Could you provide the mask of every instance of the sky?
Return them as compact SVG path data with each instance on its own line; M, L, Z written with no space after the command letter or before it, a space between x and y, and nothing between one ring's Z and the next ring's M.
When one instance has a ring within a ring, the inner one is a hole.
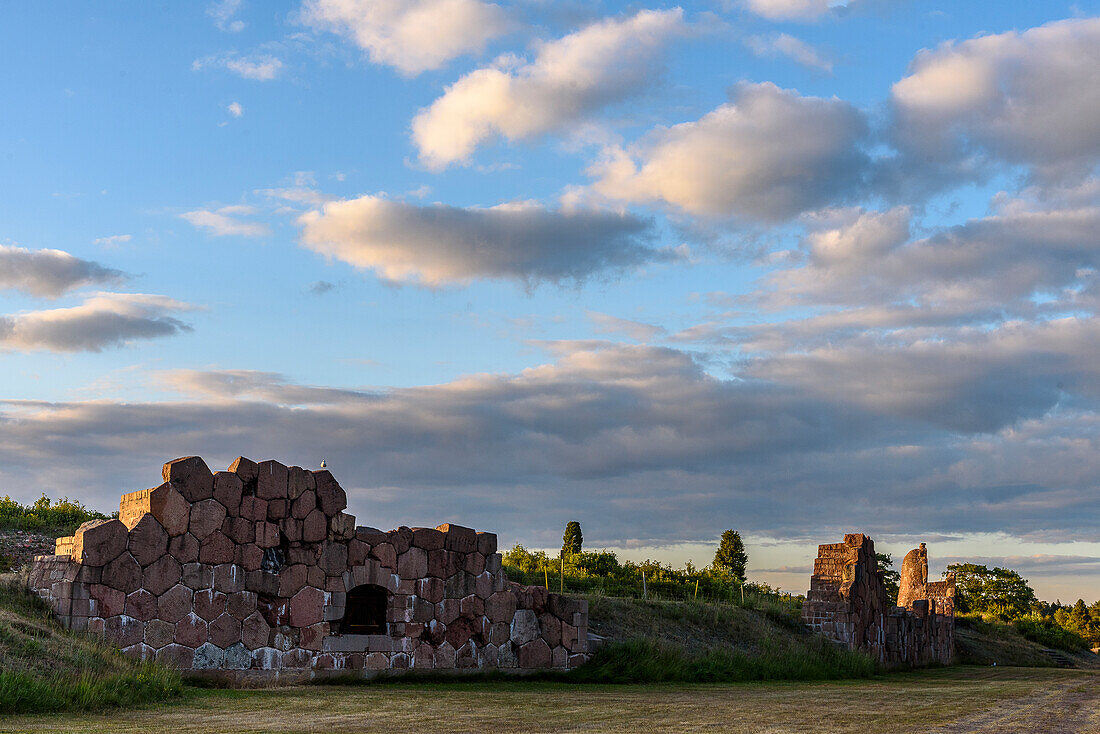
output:
M972 561L1018 569L1045 600L1100 597L1100 1L716 0L676 4L521 0L218 0L209 4L122 2L59 9L46 3L8 4L0 33L0 325L0 493L31 501L44 492L110 512L122 493L157 485L162 462L195 453L222 470L238 455L316 468L325 458L361 524L385 528L455 522L498 533L503 547L557 548L566 521L580 519L587 549L614 549L623 558L708 564L723 529L738 528L748 543L750 578L804 593L817 546L863 531L896 558L926 541L935 577L951 562Z

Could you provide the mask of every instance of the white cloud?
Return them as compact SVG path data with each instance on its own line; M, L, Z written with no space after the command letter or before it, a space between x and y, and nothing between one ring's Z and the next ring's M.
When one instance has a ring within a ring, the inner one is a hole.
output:
M203 57L192 62L192 69L197 71L206 68L224 68L244 78L260 81L269 81L278 77L284 67L283 61L273 55L260 53L243 56L231 53Z
M332 31L350 38L368 53L371 62L393 66L403 74L412 75L443 67L450 61L460 56L482 52L488 42L508 31L511 25L507 13L497 5L476 0L307 0L303 3L301 17L303 22L317 29Z
M1096 110L1100 109L1100 87L1095 74L1100 65L1100 18L1057 21L1020 33L1015 31L958 42L950 41L933 50L922 51L914 58L909 75L892 85L892 102L896 118L896 143L916 161L927 160L951 168L962 168L985 156L1034 167L1049 174L1089 172L1100 159L1100 125L1095 124Z
M751 12L771 20L813 20L819 18L829 11L834 3L830 0L745 0L745 5Z
M78 258L64 251L52 249L32 250L12 245L0 245L0 290L8 289L22 291L34 296L55 298L71 290L94 284L118 283L126 279L123 273L95 262ZM117 238L104 238L111 241Z
M235 118L239 118L244 114L243 107L237 102L231 102L227 107L227 111Z
M747 37L744 42L754 54L761 57L773 58L777 56L784 56L805 67L831 73L833 68L833 61L813 46L791 35L783 33L769 36L756 35Z
M331 203L301 216L303 246L361 268L370 269L390 280L435 285L463 283L482 278L507 278L530 282L581 279L601 271L619 269L668 258L667 254L649 248L653 235L650 223L627 214L586 210L550 210L536 203L518 202L486 208L460 208L442 205L417 205L370 195Z
M234 17L241 7L242 0L216 0L207 9L206 14L214 19L215 25L220 30L235 33L242 31L247 26L244 22Z
M92 243L106 247L114 247L131 241L132 236L128 234L124 234L120 235L113 235L94 239Z
M753 220L780 221L849 197L861 184L869 160L860 147L867 132L863 115L849 104L837 99L805 97L770 83L738 85L730 101L698 120L656 130L628 150L608 148L605 159L590 168L590 174L598 178L592 187L600 194L614 199L642 203L662 201L694 214L716 217L733 216Z
M479 145L498 136L514 141L531 139L581 122L608 105L628 98L654 83L660 75L659 58L668 41L685 30L680 7L665 11L642 10L632 17L603 20L562 38L539 46L535 60L529 63L514 57L503 57L494 65L472 71L447 88L446 92L415 117L412 124L413 136L422 163L437 170L457 162L467 161Z
M255 213L255 209L245 206L235 205L220 208L216 210L195 210L178 215L197 228L204 229L215 236L234 236L257 237L266 235L270 233L270 228L265 223L242 221L236 217L243 215L249 215Z
M599 334L623 334L636 341L647 342L665 334L665 329L658 326L634 320L617 317L604 313L592 311L588 311L586 316L593 325L595 332Z
M194 306L162 296L146 294L101 293L88 298L79 306L0 316L0 348L20 351L43 350L62 352L86 351L97 352L109 347L123 346L135 340L169 336L191 330L189 326L176 318L173 314L194 310Z

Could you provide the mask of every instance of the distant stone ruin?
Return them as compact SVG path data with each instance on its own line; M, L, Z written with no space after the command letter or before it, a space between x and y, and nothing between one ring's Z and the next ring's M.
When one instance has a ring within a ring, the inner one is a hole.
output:
M953 658L955 581L953 574L940 582L928 582L927 552L923 543L905 556L902 566L899 598L896 606L888 600L882 573L878 568L873 540L862 534L847 534L843 543L820 545L814 567L810 589L803 607L803 620L812 629L847 647L865 652L886 667L921 666L933 663L950 664Z
M355 525L355 518L345 513L346 493L327 470L311 471L270 460L257 464L241 456L225 471L212 474L201 457L186 457L164 464L162 485L122 496L119 519L85 522L72 537L57 539L54 556L37 556L28 582L69 629L97 631L134 658L154 659L186 671L222 671L241 677L305 679L332 671L359 671L368 676L384 670L492 668L522 670L575 667L587 660L587 602L507 581L494 534L448 524L432 528L401 527L387 532Z

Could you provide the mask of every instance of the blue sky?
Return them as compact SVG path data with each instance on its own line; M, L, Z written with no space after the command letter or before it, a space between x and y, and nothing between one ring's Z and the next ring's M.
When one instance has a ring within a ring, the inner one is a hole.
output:
M1097 328L1095 309L1100 143L1100 3L968 2L737 0L679 4L326 0L261 4L244 0L203 4L115 3L63 12L39 3L8 7L0 32L7 111L0 122L0 490L21 498L66 493L108 510L119 493L154 483L161 461L198 452L217 468L239 454L309 465L327 457L363 524L460 522L500 531L503 541L553 547L564 521L580 516L590 542L633 556L705 562L720 531L735 526L755 542L757 577L800 591L816 543L864 530L899 555L923 539L940 559L985 558L1019 567L1046 597L1100 596Z

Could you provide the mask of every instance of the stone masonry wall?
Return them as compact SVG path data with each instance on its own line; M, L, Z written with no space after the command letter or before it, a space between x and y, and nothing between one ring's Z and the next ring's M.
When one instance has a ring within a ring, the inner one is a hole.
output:
M951 664L954 643L954 578L942 582L927 583L927 557L915 551L906 556L902 576L903 596L908 597L906 607L895 606L889 602L882 574L878 569L873 540L862 534L847 534L843 543L820 545L806 602L803 607L803 620L811 629L853 649L864 651L885 667L918 666L934 663ZM906 583L919 578L921 583ZM922 577L919 563L924 562Z
M54 555L36 557L28 584L51 604L61 621L72 629L100 632L129 655L169 664L184 670L232 671L240 676L307 678L333 670L361 670L364 674L391 669L531 669L576 667L587 659L587 602L508 582L503 572L494 534L448 524L432 528L402 527L388 531L356 526L354 517L344 513L347 495L328 471L310 471L268 460L258 464L241 456L225 471L212 474L200 457L186 457L164 464L162 485L122 496L119 519L85 522L72 537L57 539ZM342 634L349 591L367 584L385 601L385 634Z

